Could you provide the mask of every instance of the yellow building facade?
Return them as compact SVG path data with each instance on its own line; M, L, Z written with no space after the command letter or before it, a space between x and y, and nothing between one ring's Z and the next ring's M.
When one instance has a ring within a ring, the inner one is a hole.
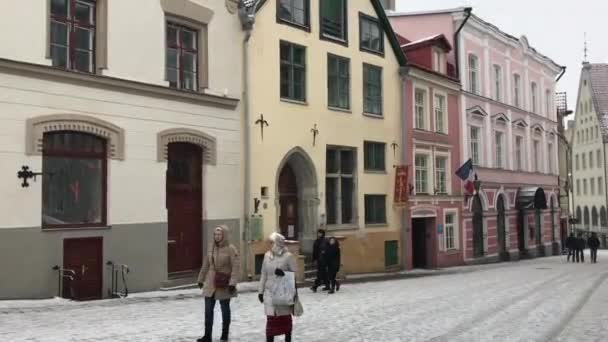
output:
M319 228L327 229L328 236L341 236L343 270L347 273L377 272L400 267L401 239L401 210L393 206L395 171L393 166L400 163L402 82L400 72L405 62L379 0L314 0L290 1L269 0L255 3L255 23L245 47L247 104L244 124L246 132L245 144L250 156L245 184L249 215L246 231L248 274L254 275L265 249L264 238L274 231L281 232L298 247L301 257L311 254L313 241Z

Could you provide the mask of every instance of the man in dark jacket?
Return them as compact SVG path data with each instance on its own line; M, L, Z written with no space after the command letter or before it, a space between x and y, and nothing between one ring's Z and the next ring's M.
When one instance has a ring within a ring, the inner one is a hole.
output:
M335 291L339 291L340 285L336 278L340 268L341 260L340 249L338 240L334 237L330 237L328 243L326 254L326 259L328 271L328 276L330 287L329 294L333 294Z
M327 241L325 237L325 231L322 229L318 229L318 234L313 246L313 262L316 262L317 268L317 277L314 284L311 288L313 292L316 292L318 287L322 284L326 285L323 290L329 290L329 285L327 275L327 265L325 255L327 248Z
M591 255L591 262L596 264L597 260L597 251L600 245L600 242L596 234L597 233L592 233L591 237L588 238L587 244L590 249Z
M577 241L575 237L574 233L571 233L566 240L566 241L565 245L568 250L567 260L569 263L571 256L572 258L572 262L575 262L576 246Z
M583 237L582 233L579 233L578 236L576 243L576 262L580 262L584 263L584 250L586 245L586 241Z

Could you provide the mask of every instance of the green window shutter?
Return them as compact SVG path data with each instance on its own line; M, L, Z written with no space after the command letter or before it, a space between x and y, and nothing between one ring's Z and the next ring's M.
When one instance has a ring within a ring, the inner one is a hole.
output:
M385 266L388 267L398 265L398 241L394 240L390 241L385 241Z

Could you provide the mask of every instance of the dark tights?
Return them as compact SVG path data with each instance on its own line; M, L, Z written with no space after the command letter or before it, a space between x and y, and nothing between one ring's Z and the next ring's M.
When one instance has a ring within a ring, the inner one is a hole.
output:
M285 334L285 342L291 342L291 333L287 333L289 334ZM267 342L274 342L274 336L267 336L266 339Z

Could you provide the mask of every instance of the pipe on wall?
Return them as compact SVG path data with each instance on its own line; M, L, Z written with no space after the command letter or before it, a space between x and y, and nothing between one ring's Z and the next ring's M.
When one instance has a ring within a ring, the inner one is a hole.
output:
M460 67L459 52L460 48L459 43L459 35L461 31L464 27L465 25L468 21L472 14L472 7L467 7L463 9L466 15L463 21L459 27L454 34L454 42L455 64L456 76L459 80L460 78Z

